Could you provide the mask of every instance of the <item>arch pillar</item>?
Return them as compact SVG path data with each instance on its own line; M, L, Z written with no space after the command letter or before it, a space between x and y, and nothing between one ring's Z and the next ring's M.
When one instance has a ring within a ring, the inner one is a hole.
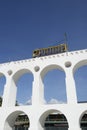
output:
M71 103L76 104L77 102L77 97L76 92L75 83L72 72L72 71L73 70L68 68L66 72L66 86L67 100L68 104L73 104Z
M45 103L44 102L44 86L39 73L35 73L34 76L33 86L32 93L32 105L37 105Z
M37 121L36 120L32 120L31 123L30 129L29 127L28 130L42 130L38 128ZM35 117L34 116L34 118L35 118Z
M81 130L81 129L78 122L77 118L76 117L75 119L73 115L73 120L72 118L69 122L69 126L68 130Z
M37 109L36 111L34 106L32 113L30 117L30 125L29 130L42 130L40 129L39 129L39 125L38 122L39 124L38 119Z
M2 120L1 119L0 117L0 130L4 130L4 125Z
M15 106L16 93L17 89L16 84L15 86L14 80L10 77L8 78L7 79L7 83L5 84L3 98L3 102L2 106L4 107L11 106Z
M79 111L77 105L69 105L71 104L68 105L69 109L66 114L66 118L67 116L69 126L68 130L81 130L79 122Z

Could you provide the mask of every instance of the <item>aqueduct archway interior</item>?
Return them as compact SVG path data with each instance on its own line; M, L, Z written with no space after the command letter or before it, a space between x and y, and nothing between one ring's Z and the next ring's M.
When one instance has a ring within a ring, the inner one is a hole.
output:
M77 98L78 102L86 102L87 100L87 95L85 90L87 90L87 78L86 80L87 74L87 65L83 65L85 66L82 66L76 70L75 75L74 73L76 87Z
M24 130L27 129L28 130L30 126L30 122L29 119L25 112L22 111L16 111L11 113L10 115L9 114L5 121L5 119L4 130L15 130L15 129L21 129L21 130ZM20 125L20 122L21 122L21 125ZM25 122L25 124L22 123ZM23 117L23 115L25 116ZM24 118L25 117L25 118ZM27 123L26 122L27 122ZM18 124L19 123L19 124Z
M45 130L50 130L48 129L52 130L51 129L53 130L60 129L68 130L69 125L67 119L64 114L57 110L53 109L54 110L49 110L44 112L41 116L39 120L41 127L45 129L43 130L47 129ZM60 122L62 123L59 123Z
M65 76L64 72L57 69L52 69L54 70L50 70L44 77L44 81L43 79L44 85L44 94L45 96L44 97L46 101L46 103L51 104L51 103L55 104L56 103L67 103L66 89L65 82ZM48 94L49 92L49 96ZM52 80L53 79L55 80Z

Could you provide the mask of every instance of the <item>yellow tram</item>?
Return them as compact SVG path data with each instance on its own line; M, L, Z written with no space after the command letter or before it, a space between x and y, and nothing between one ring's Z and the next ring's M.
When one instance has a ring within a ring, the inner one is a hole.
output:
M33 53L33 57L32 55L33 58L38 57L50 55L59 53L63 53L68 51L67 44L62 44L55 46L51 46L47 48L43 48L34 50Z

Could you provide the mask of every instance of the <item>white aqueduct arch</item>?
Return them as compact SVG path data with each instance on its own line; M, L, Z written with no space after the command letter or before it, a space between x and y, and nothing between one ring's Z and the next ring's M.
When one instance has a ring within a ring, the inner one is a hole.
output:
M12 130L16 119L20 114L24 114L27 115L24 111L18 110L11 112L7 117L4 124L4 130L8 130L6 129ZM30 122L29 118L28 116L29 124Z
M68 121L65 114L60 111L60 110L53 109L49 109L45 111L44 111L40 117L39 121L42 128L44 128L44 126L45 120L48 115L52 113L62 113L65 117L67 121L68 122ZM68 124L68 125L69 125L70 124ZM41 129L41 128L40 127L40 129Z
M75 64L73 68L73 72L74 74L76 70L81 67L87 65L87 59L84 59L80 61Z
M65 116L68 122L69 126L68 130L81 130L79 121L80 123L81 116L86 110L87 112L87 103L78 103L77 100L76 89L74 77L74 72L80 67L84 65L87 65L87 50L80 50L78 51L67 52L65 53L52 55L48 56L40 57L29 59L18 61L14 61L6 63L0 64L0 73L4 75L5 75L6 81L6 83L4 87L3 99L3 103L1 108L0 106L0 130L12 130L12 127L6 127L6 123L7 121L7 125L12 117L12 121L14 117L14 120L16 116L15 115L21 112L22 112L26 113L29 118L30 124L29 130L43 130L40 123L43 118L45 114L46 111L48 115L49 111L50 113L50 110L54 110L62 112ZM44 90L44 86L42 80L42 79L46 73L47 72L51 69L53 69L56 68L63 70L65 73L66 88L67 96L67 104L55 104L47 105L49 104L44 104L44 96L43 92ZM32 105L26 106L15 106L15 96L17 91L15 86L17 85L15 84L17 80L22 74L27 73L27 72L32 73L33 77L32 90ZM11 123L10 121L10 125L12 125Z
M47 72L54 69L58 69L64 71L63 68L64 67L59 66L57 63L53 64L52 63L49 65L45 65L45 66L42 70L40 74L41 78L43 79Z

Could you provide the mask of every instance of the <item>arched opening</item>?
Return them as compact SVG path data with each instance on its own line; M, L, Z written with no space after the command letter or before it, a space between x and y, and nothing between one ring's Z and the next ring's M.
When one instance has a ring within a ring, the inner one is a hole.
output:
M46 70L43 71L47 73L44 73L44 77L43 75L42 73L43 78L44 90L44 98L46 103L49 104L65 103L67 103L66 89L65 82L65 74L63 70L63 69L56 65L57 66L49 66L49 69L47 66Z
M17 95L16 100L20 106L21 104L24 105L22 104L27 105L31 105L32 103L32 98L31 100L32 94L32 86L33 76L31 74L27 73L23 75L19 78L19 79L17 83Z
M28 117L24 112L20 111L16 111L12 113L7 117L7 118L4 125L4 130L29 130L30 124L29 118Z
M80 120L80 126L81 130L87 130L87 111L85 113L84 111L84 115L83 113Z
M68 122L64 114L59 111L55 110L48 110L50 111L46 111L41 117L40 120L40 124L42 128L40 129L45 130L68 130L69 124L68 126Z
M6 83L6 79L4 75L2 74L0 74L0 108L2 106L3 100L4 87L5 83Z
M32 88L33 76L30 71L29 73L29 70L28 70L24 69L26 70L21 70L17 72L13 78L15 82L17 88L16 97L16 101L15 99L16 103L15 102L16 106L21 105L31 105L32 103L32 97L31 99L32 95Z
M79 67L76 71L74 75L76 85L77 99L78 103L83 103L87 102L87 77L86 79L87 75L87 65L85 65L80 67Z

